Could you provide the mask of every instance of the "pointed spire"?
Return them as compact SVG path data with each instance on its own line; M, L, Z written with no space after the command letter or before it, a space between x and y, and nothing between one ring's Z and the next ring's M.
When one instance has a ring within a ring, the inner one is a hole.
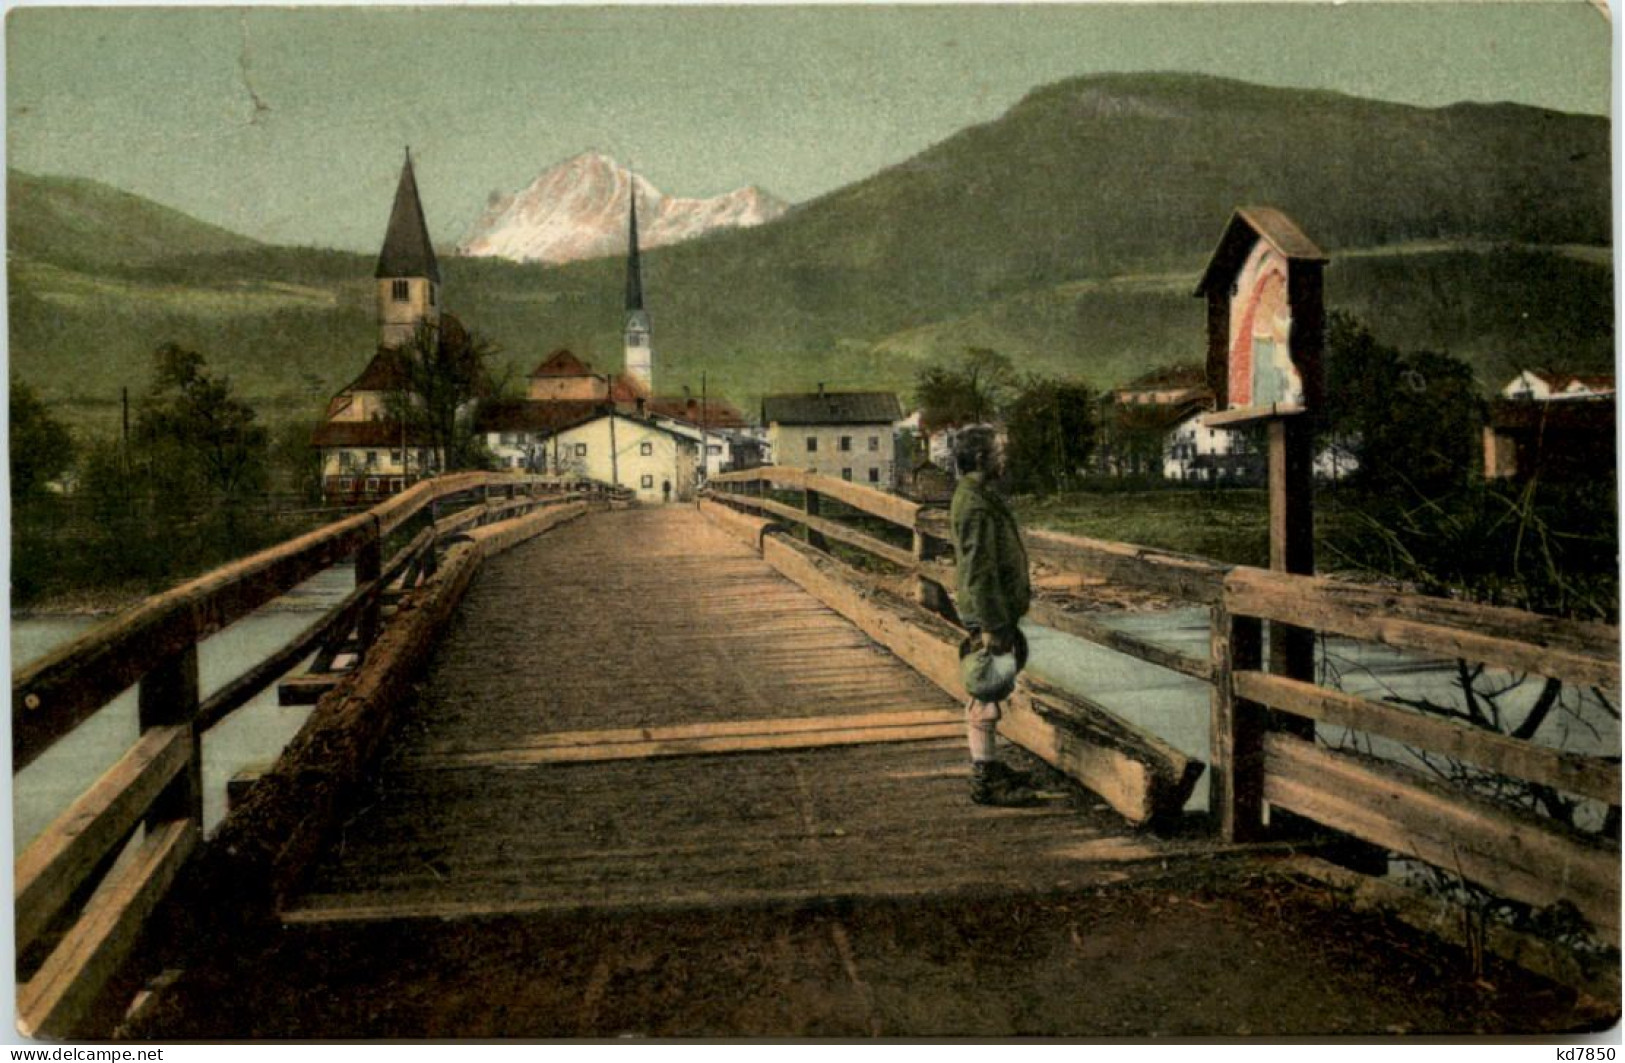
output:
M631 180L627 274L626 293L626 310L630 312L644 309L637 221L636 198L637 188L635 174Z
M438 263L430 240L415 180L410 151L408 147L387 230L375 273L377 278L398 278L425 277L439 284Z

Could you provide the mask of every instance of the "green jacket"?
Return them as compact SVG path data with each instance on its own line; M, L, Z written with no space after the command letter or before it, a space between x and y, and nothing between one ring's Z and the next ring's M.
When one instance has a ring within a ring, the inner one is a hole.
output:
M992 632L1012 630L1028 609L1031 597L1028 559L1013 515L1005 501L986 486L983 472L963 475L953 497L950 510L957 564L956 608L965 627Z

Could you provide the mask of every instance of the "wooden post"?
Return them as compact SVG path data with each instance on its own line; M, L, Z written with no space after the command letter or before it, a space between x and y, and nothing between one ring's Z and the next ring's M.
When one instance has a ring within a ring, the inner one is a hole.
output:
M1262 662L1262 624L1257 618L1232 616L1222 605L1213 607L1210 644L1213 673L1211 698L1210 809L1221 836L1227 843L1254 840L1262 834L1263 782L1262 747L1267 715L1260 706L1235 697L1233 676L1236 671L1259 669Z
M804 506L806 514L817 517L820 513L820 495L810 488L805 488L804 493ZM828 552L828 543L824 536L810 527L806 528L808 544L816 549Z
M928 558L928 544L926 536L917 527L912 529L912 552L916 568L915 581L915 600L923 606L930 607L932 595L926 579L921 572L921 567Z
M382 537L374 536L361 547L356 555L354 580L357 587L380 578L382 570ZM380 623L381 594L374 593L362 612L358 626L359 644L363 656L377 638Z
M1304 575L1314 575L1313 478L1313 439L1310 418L1301 415L1275 418L1269 422L1270 566L1273 571ZM1315 634L1311 630L1273 622L1270 626L1270 672L1309 683L1315 681ZM1314 722L1285 716L1279 722L1285 728L1306 737L1313 737Z
M190 728L191 748L187 765L153 802L146 820L149 829L169 821L189 819L201 830L203 821L203 797L201 736L195 724L199 706L199 680L197 647L194 643L161 662L141 679L138 686L138 721L141 732L159 726L181 725Z

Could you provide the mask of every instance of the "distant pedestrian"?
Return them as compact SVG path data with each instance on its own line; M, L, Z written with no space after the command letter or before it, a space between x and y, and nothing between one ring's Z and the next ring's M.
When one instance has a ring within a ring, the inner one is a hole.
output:
M665 479L662 483L663 502L667 503L671 502L672 486L670 479Z
M971 799L978 804L1012 806L1031 804L1035 798L1025 775L1008 768L996 758L996 725L1002 714L1001 704L1014 689L1016 675L1026 662L1027 648L1018 624L1031 602L1028 561L1014 515L995 487L1004 469L993 428L979 425L959 431L954 442L955 462L959 477L950 510L957 566L956 609L969 634L961 648L962 672L971 697L967 705L967 734L972 763Z

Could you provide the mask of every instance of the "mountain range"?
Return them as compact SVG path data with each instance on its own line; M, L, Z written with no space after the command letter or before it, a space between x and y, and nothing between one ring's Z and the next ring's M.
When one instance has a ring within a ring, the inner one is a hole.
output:
M761 393L827 384L909 390L919 367L981 345L1005 351L1025 370L1074 376L1105 388L1156 365L1202 360L1205 324L1194 283L1234 206L1265 203L1283 210L1328 252L1327 300L1402 348L1447 350L1470 360L1487 386L1525 365L1609 371L1614 363L1609 135L1608 120L1501 103L1426 108L1206 77L1173 75L1090 75L1038 88L994 121L968 128L908 160L751 227L721 228L647 253L643 281L653 321L658 389L701 384L748 408ZM172 340L201 350L273 419L308 418L365 363L374 343L371 255L261 245L93 183L12 173L8 179L12 364L81 425L110 425L121 384L140 389L153 348ZM502 349L500 360L516 377L561 345L610 370L619 366L623 264L612 256L557 265L449 255L442 262L446 305Z
M707 199L671 197L601 153L588 151L547 169L525 188L513 194L493 193L485 210L456 248L460 255L556 264L626 253L630 201L635 189L640 223L640 246L649 249L677 243L720 229L753 227L781 216L790 205L753 185Z

